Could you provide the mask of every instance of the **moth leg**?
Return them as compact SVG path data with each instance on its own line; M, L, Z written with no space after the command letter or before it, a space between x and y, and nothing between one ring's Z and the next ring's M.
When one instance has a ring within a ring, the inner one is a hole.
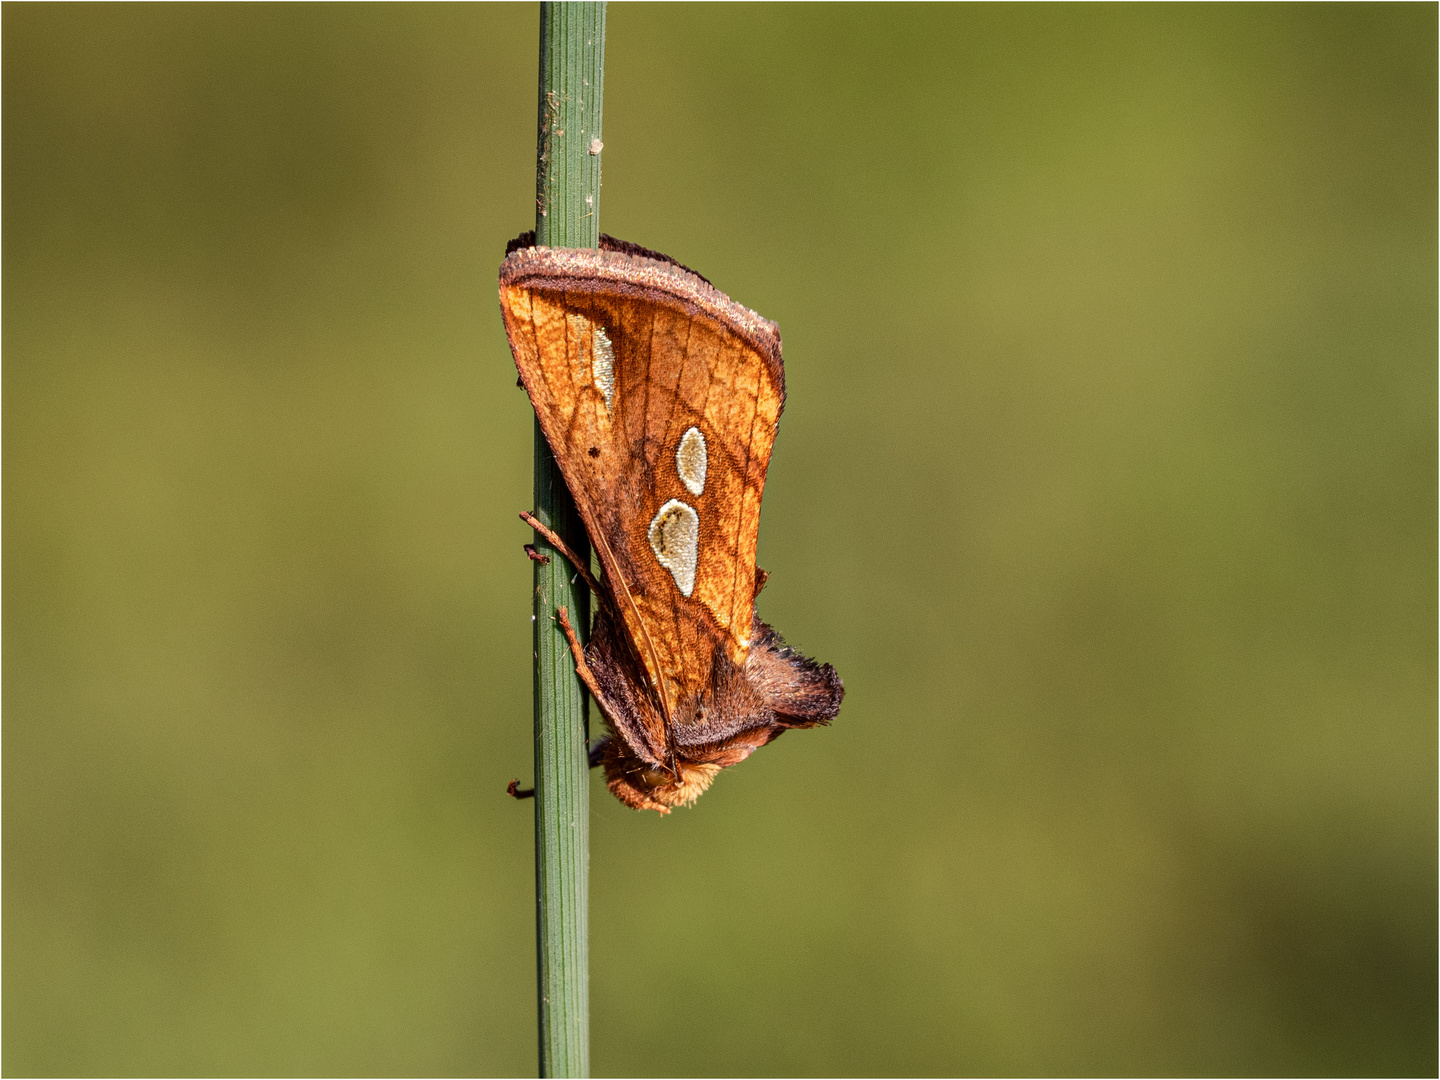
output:
M519 780L512 780L508 785L506 790L509 795L518 800L529 798L535 797L535 788L519 789Z
M592 670L584 660L584 651L570 622L567 609L562 606L557 609L557 619L570 645L578 675L604 714L611 720L612 726L619 727L614 718L621 714L609 701L600 688ZM681 781L681 774L672 743L667 747L668 763L660 766L671 774L677 783ZM590 763L592 768L599 764L606 740L602 740L591 750ZM603 597L607 594L596 594Z
M584 685L613 727L617 726L614 718L622 714L611 703L600 688L592 670L584 659L584 651L570 622L567 609L562 606L557 609L557 620L570 645L577 673ZM590 747L588 754L589 767L594 768L601 764L602 757L610 741L610 736L603 736Z
M593 769L599 766L602 762L602 758L610 741L609 735L596 739L590 747L588 753L589 767Z
M583 649L570 622L567 609L562 606L557 609L557 618L561 628L569 643L577 674L591 695L606 713L613 717L615 713L600 688L592 670L584 659Z
M534 529L549 544L568 560L580 575L595 596L605 599L607 594L603 592L587 566L583 564L558 535L538 521L534 516L527 512L520 512L520 518ZM527 545L527 553L534 560L537 553L531 553L530 546Z

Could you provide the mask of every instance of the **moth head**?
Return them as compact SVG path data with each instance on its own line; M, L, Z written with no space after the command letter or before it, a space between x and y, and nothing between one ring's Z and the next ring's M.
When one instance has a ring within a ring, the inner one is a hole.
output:
M667 770L651 767L622 751L610 740L615 752L606 754L607 787L621 801L632 808L653 810L667 815L671 808L691 806L710 785L722 766L709 763L694 764L682 762L677 763L678 777Z

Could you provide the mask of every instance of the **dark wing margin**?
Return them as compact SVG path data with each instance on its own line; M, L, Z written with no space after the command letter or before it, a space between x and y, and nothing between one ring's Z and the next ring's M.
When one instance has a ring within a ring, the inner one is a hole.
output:
M691 316L701 316L724 325L763 356L780 397L780 409L783 413L785 391L780 332L776 324L726 296L702 277L670 258L607 236L615 246L607 250L534 247L532 232L511 240L500 269L500 285L561 292L594 292L631 297L685 310Z
M643 257L657 262L668 263L698 278L707 284L711 284L707 278L670 256L628 241L624 241L605 233L599 233L599 250L620 252L629 255ZM535 247L535 230L528 230L506 244L506 256L517 250Z

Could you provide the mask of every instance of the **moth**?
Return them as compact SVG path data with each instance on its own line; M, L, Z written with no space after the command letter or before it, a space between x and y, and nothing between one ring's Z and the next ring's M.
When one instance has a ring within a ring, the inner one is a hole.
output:
M572 563L597 599L589 643L583 649L564 608L555 613L573 653L577 673L603 715L608 732L591 748L591 765L603 765L609 790L627 806L668 813L671 807L691 805L724 767L736 764L787 730L825 724L838 714L845 689L836 671L793 650L755 614L755 599L768 575L755 564L761 499L785 391L779 327L719 292L706 279L664 255L602 234L599 250L536 247L531 232L510 243L498 277L502 314L519 375L599 559L599 579L553 534L529 514L520 515Z

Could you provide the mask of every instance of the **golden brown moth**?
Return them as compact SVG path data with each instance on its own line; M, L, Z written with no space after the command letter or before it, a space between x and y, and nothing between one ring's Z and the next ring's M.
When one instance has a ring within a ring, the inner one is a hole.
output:
M597 581L557 538L527 513L520 515L574 564L598 599L589 644L583 651L564 608L556 615L571 645L578 674L606 718L607 736L591 750L591 764L604 764L609 790L630 807L660 811L695 802L721 768L737 763L788 729L825 724L837 714L845 691L837 672L792 650L755 613L755 598L768 576L755 565L761 498L785 392L779 327L720 293L704 278L664 255L602 235L599 250L536 247L527 233L511 243L500 270L499 293L506 330L519 375L596 551L603 576Z

